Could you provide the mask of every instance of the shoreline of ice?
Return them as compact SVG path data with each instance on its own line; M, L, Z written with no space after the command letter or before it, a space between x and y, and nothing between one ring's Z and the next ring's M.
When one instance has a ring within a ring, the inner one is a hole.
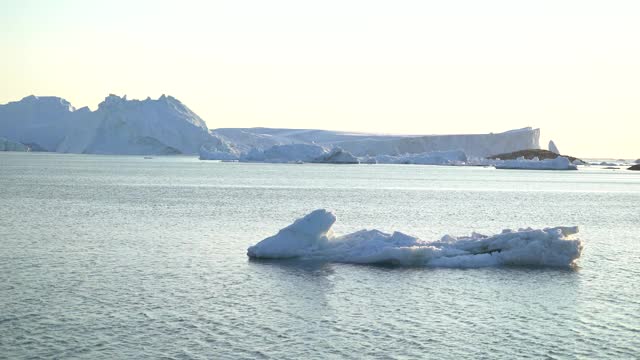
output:
M489 236L474 233L470 236L456 237L446 235L437 241L425 241L400 232L390 234L377 230L363 230L336 237L331 229L337 218L333 213L324 209L318 209L297 220L274 235L263 240L247 249L247 256L256 259L295 259L360 264L387 264L408 266L471 268L507 265L564 267L573 267L582 252L583 244L581 240L572 236L578 233L578 227L561 227L538 229L503 230L500 234Z

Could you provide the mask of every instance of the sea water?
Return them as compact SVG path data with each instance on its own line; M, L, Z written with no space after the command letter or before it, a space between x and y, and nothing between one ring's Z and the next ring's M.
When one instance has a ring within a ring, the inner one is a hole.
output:
M573 172L499 170L491 168L394 165L256 164L207 162L191 157L142 157L21 153L0 153L0 358L198 358L207 359L270 358L277 359L326 358L352 359L369 358L638 358L640 349L640 172L585 167ZM318 207L330 209L339 217L333 229L338 234L373 228L389 232L398 230L425 240L439 240L443 235L496 234L504 228L578 226L585 246L576 268L527 267L437 268L357 265L289 260L253 261L246 256L246 249Z

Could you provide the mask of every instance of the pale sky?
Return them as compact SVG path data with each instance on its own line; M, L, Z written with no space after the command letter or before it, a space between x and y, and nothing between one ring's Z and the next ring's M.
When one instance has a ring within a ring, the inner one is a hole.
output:
M86 105L94 109L110 93L141 99L167 94L175 96L202 117L210 127L285 127L410 134L490 133L528 126L542 128L542 147L552 138L563 153L580 157L640 158L640 1L544 0L351 1L255 0L208 1L114 0L0 0L0 103L18 100L29 94L62 96L78 108Z

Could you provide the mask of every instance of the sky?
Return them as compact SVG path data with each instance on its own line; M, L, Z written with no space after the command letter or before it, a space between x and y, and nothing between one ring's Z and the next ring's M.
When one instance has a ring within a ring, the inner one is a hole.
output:
M404 134L444 134L497 132L528 126L542 129L541 146L553 139L562 153L582 157L640 158L640 1L544 0L352 1L255 0L210 1L116 0L0 0L0 105L32 94L61 96L77 107L88 106L93 109L110 93L141 99L167 94L178 98L204 119L210 127L287 127Z

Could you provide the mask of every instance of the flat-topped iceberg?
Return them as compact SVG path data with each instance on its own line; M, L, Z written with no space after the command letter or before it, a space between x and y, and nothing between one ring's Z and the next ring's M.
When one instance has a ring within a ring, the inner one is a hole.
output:
M296 144L300 143L321 145L328 148L339 147L358 157L385 155L398 156L404 154L417 154L438 151L463 150L467 155L474 157L484 157L494 154L506 153L524 149L539 149L540 130L528 127L499 133L444 135L388 135L305 129L244 128L224 128L212 130L212 133L221 136L243 151L248 152L252 148L264 150L274 145Z
M334 236L332 229L337 217L331 212L323 209L314 211L281 230L276 234L248 248L247 255L251 258L286 259L291 258L320 261L363 264L390 264L406 266L457 267L467 268L506 265L572 267L580 256L583 246L581 240L571 236L578 233L578 227L559 227L536 230L532 229L504 230L501 234L489 236L474 233L470 236L462 237L445 236L438 241L424 241L412 236L399 232L390 234L377 230L364 230L341 236Z
M515 160L507 160L497 161L494 166L498 169L517 169L540 170L577 170L577 166L571 163L569 159L565 157L560 156L554 159L548 159L540 160L536 158L528 160L521 157Z

